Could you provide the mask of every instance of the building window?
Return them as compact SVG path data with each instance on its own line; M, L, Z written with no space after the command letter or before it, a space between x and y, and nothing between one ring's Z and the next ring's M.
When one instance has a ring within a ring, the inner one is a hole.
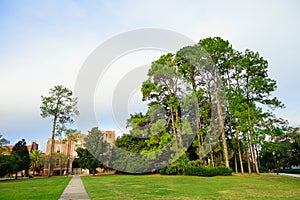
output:
M57 145L57 153L60 153L61 151L61 145Z
M60 160L58 159L56 159L55 166L59 166L60 162Z
M109 138L111 139L112 138L112 134L109 134Z

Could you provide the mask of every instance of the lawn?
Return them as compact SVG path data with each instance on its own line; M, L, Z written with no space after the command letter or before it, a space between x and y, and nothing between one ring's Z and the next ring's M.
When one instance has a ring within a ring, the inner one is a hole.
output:
M0 181L0 200L19 200L34 199L41 200L52 199L50 200L58 199L71 179L71 177L53 177L49 178L36 178L24 180L18 180Z
M237 175L225 177L206 177L184 176L139 175L105 175L107 176L86 177L82 177L82 180L91 199L176 199L287 199L300 199L300 179L298 178L272 175L262 175L258 176L254 175L237 176Z

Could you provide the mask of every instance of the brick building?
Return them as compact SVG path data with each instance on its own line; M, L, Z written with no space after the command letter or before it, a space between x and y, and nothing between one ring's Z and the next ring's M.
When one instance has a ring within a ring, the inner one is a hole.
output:
M38 150L38 144L34 141L32 141L31 145L27 145L27 148L29 152L32 152L34 150ZM2 155L10 155L10 153L11 153L14 146L4 146L5 149L7 149L6 151L2 152Z
M72 171L72 164L74 160L77 156L76 149L79 148L84 148L84 139L87 135L85 134L77 133L72 136L74 137L69 140L55 140L53 153L52 160L52 165L53 173L57 175L59 174L61 175L67 173L71 173ZM110 131L102 131L103 135L103 139L112 145L114 145L115 139L115 131L108 130ZM46 147L46 155L50 155L51 145L51 139L48 139ZM48 161L46 158L44 168L44 174L47 175L48 173Z

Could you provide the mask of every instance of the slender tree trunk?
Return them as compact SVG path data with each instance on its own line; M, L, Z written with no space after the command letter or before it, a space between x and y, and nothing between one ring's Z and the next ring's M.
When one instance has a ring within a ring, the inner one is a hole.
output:
M259 175L260 174L259 171L257 159L255 148L253 142L251 145L253 156L253 161L255 168L256 174Z
M237 155L235 146L233 144L233 150L232 148L234 155L234 159L235 173L238 173L238 168L237 159ZM232 127L229 121L229 125L230 135L232 139L232 141L233 141L235 137L234 136L232 129Z
M211 163L214 168L215 166L213 154L213 152L210 153L211 159Z
M176 149L178 149L178 140L176 132L175 123L173 112L173 109L171 104L170 108L171 118L172 128L174 137L175 135L176 143Z
M256 157L255 152L253 141L253 138L251 132L251 128L252 130L251 126L250 111L250 106L248 102L248 121L249 129L250 143L251 152L253 164L255 168L256 174L260 175L259 174L259 170Z
M237 159L236 152L234 152L234 161L235 169L235 173L238 173L238 168Z
M252 162L251 161L252 166L251 164L252 168L253 173L255 170L255 165L253 159L254 161L253 157L254 159L252 151L252 144L249 144L249 149L250 155Z
M247 160L248 170L248 174L251 174L251 165L250 160L249 151L247 148L246 152Z
M55 140L54 141L55 131L57 119L57 116L54 116L52 129L51 144L50 152L49 157L48 172L48 177L51 177L52 173L52 155L54 150Z
M219 120L219 125L222 131L221 134L222 141L223 147L223 154L225 161L225 166L229 168L230 167L229 164L228 154L226 138L224 127L224 123L223 118L221 105L219 97L218 92L219 87L217 77L214 77L214 91L215 99L217 107L217 112Z
M244 174L243 162L242 157L240 145L240 142L238 138L238 131L236 134L237 143L238 147L238 151L239 159L240 163L241 173Z
M180 146L181 149L183 145L181 131L181 127L177 127L177 135ZM175 112L176 121L177 123L181 120L179 118L178 107Z
M258 167L260 168L261 167L260 158L257 147L255 144L255 148L257 157Z

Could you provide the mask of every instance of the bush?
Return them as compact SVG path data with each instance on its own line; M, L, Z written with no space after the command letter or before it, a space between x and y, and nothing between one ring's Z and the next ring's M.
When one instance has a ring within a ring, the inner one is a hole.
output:
M186 167L185 172L184 174L181 169L179 172L176 167L171 165L169 166L164 167L160 170L160 174L167 175L174 175L178 174L182 175L199 176L207 177L218 176L227 176L232 175L232 169L228 168L224 166L213 167L211 166L191 166Z
M179 174L178 169L177 171L176 166L167 166L163 167L160 171L160 174L167 175L174 175Z
M186 174L186 175L197 176L211 177L214 176L227 176L232 175L232 169L228 168L224 166L213 167L211 166L191 166L187 169Z
M234 171L230 168L228 168L224 166L218 166L217 168L216 166L217 175L222 176L228 176L232 175L232 171Z
M265 167L260 167L259 170L260 173L267 173L268 171L269 170Z

